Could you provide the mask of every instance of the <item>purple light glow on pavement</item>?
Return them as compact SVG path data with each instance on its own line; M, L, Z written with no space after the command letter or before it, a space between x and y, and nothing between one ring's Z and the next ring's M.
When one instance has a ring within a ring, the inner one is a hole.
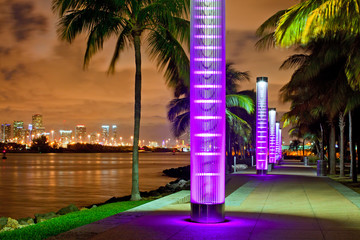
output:
M268 168L268 160L267 162L268 154L268 77L258 77L256 87L256 128L256 168L258 172L262 174L266 172Z
M190 113L191 157L191 203L208 205L221 204L225 203L225 89L226 91L225 71L225 0L193 0L191 8L191 37L190 68L191 72L190 77Z
M276 163L276 137L277 135L275 126L276 120L276 110L275 108L271 108L270 110L269 108L269 163Z

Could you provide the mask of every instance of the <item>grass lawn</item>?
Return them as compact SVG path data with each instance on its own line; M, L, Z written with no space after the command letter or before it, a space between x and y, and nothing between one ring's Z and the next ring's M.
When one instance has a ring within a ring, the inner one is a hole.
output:
M4 232L0 233L0 240L36 240L45 239L49 237L54 236L58 234L102 219L127 210L143 204L148 202L151 200L143 200L141 201L128 201L113 203L108 204L100 206L96 208L75 212L55 218L33 225L19 229Z
M339 177L339 175L328 175L328 177L348 187L356 192L360 194L360 174L358 174L358 181L357 183L353 183L351 178L347 177Z

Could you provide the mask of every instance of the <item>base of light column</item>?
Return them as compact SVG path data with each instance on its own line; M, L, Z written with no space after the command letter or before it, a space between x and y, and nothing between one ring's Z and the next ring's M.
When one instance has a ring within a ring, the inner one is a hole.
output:
M195 222L202 223L217 223L224 222L225 220L225 205L224 203L220 204L211 204L213 205L201 204L191 203L191 220Z
M267 170L263 169L257 169L257 175L267 175Z

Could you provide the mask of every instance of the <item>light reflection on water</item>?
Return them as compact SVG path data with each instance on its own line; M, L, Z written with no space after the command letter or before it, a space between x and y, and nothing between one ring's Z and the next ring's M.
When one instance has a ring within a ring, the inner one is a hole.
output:
M84 206L105 201L114 196L118 197L131 194L131 153L109 153L41 154L24 154L7 154L8 159L0 161L0 216L16 218L31 216L36 213L43 213L57 210L72 203L78 206ZM140 190L145 191L152 190L167 183L173 179L161 175L164 169L188 165L190 161L190 154L152 153L142 153L139 160Z

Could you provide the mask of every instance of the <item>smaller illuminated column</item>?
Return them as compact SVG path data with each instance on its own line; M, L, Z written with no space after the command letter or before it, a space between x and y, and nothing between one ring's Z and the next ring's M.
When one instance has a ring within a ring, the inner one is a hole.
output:
M269 163L271 164L275 164L277 159L276 158L276 134L277 136L275 124L276 122L276 108L269 108Z
M279 143L280 135L279 137L280 129L280 123L277 121L275 126L276 130L275 129L276 133L276 160L278 161L280 159L279 156L279 151L280 147L279 145L280 141Z
M263 175L267 173L268 165L268 77L258 77L256 87L256 164L257 174Z
M282 130L283 129L279 128L279 133L278 131L279 140L278 138L279 142L279 149L278 156L278 160L279 162L282 158Z

